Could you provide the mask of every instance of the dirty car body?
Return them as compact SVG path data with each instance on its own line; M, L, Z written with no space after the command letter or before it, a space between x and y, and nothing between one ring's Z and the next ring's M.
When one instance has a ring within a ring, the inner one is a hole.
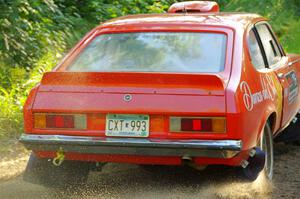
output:
M159 165L181 165L184 160L188 160L197 165L209 165L216 164L239 166L249 158L250 151L256 147L267 122L270 126L274 137L292 121L300 107L299 88L298 83L300 76L300 56L285 53L267 21L259 15L243 13L206 12L186 11L181 13L180 6L170 9L172 13L162 14L134 15L113 19L95 28L84 37L52 72L45 73L40 83L31 92L24 107L25 131L20 140L40 158L54 158L59 150L64 151L66 160L94 162L110 162Z

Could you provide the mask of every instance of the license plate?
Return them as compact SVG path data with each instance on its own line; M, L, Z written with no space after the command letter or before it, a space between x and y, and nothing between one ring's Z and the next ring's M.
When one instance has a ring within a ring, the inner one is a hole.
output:
M107 114L106 119L106 128L105 132L106 136L115 136L134 137L148 137L149 135L149 115L145 115L125 114Z

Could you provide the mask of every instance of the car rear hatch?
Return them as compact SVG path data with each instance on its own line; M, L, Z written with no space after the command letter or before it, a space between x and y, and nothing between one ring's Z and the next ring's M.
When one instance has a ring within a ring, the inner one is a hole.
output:
M26 132L37 134L56 134L71 135L108 136L164 138L204 138L202 137L211 138L212 134L208 132L214 132L218 131L219 138L226 137L225 100L224 84L219 76L211 74L178 74L156 73L134 73L128 72L124 73L112 72L49 72L44 75L35 97L30 114L33 113L33 117L27 115L27 118L33 118L33 129ZM143 130L141 124L145 126ZM178 126L180 124L185 126Z
M86 73L78 72L48 72L43 77L34 102L33 108L33 112L75 112L98 113L136 113L159 114L170 114L219 115L225 113L225 94L223 82L217 75L207 74L169 74L147 73L108 73L90 72Z

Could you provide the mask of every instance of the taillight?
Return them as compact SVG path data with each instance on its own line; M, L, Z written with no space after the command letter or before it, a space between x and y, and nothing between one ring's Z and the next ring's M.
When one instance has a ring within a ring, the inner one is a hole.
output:
M34 116L34 128L42 129L46 128L47 129L57 129L55 128L62 129L86 129L86 115L82 114L57 114L49 113L51 114L41 113L35 113Z
M204 132L221 133L225 133L226 129L226 119L223 117L204 118L200 117L170 117L170 132Z
M74 115L46 115L46 128L74 128Z

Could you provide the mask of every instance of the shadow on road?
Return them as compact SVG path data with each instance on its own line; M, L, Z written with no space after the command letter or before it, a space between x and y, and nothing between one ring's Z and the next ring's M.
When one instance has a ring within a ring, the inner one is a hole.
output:
M252 198L258 194L262 197L268 197L273 187L260 181L252 183L249 183L239 180L235 174L233 169L226 167L218 166L210 167L202 171L197 171L188 167L169 167L159 168L152 172L146 171L137 166L110 164L104 168L103 173L91 173L88 184L82 187L80 187L75 191L78 198L82 197L115 198L192 198L198 197L203 198ZM71 188L62 192L58 197L71 194L74 196L74 189ZM265 189L261 189L263 185Z
M261 175L255 182L250 183L242 181L235 174L235 170L229 167L217 166L208 167L206 170L198 171L188 167L163 167L151 172L145 170L136 165L120 164L108 164L104 167L102 172L90 172L88 183L80 187L71 187L67 189L51 189L36 185L33 185L22 181L22 176L13 179L0 184L0 191L1 199L10 198L140 198L144 199L151 198L216 198L221 199L226 198L241 198L245 199L258 198L297 198L300 194L299 190L300 184L300 169L299 165L300 155L300 147L281 144L276 144L275 163L275 178L272 184L268 183Z

